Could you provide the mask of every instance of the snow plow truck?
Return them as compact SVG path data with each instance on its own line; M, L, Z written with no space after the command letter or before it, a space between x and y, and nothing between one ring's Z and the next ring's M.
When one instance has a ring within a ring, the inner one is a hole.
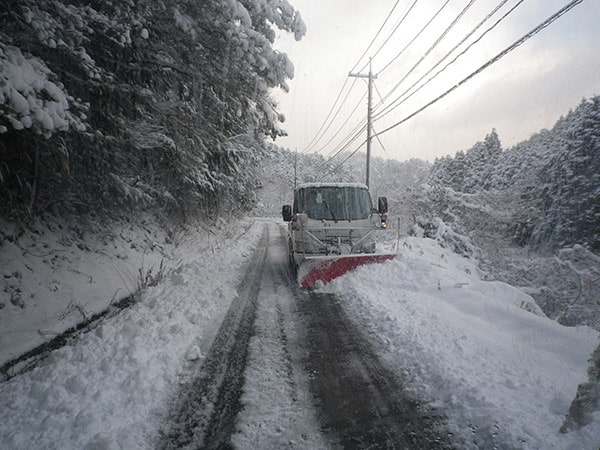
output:
M298 284L302 287L310 287L319 282L327 283L335 278L364 264L380 262L394 258L396 253L376 253L376 231L387 228L387 218L388 206L386 197L379 197L377 208L373 208L372 200L367 186L360 183L304 183L295 188L293 205L283 205L282 210L283 221L288 222L288 242L289 260L297 275Z

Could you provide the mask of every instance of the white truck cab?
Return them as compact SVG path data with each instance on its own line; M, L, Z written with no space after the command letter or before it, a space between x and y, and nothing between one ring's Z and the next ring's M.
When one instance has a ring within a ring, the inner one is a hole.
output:
M378 201L378 208L374 209L367 185L359 183L307 183L299 185L295 190L293 207L285 204L282 209L283 220L288 222L288 239L290 262L297 268L306 257L360 254L371 254L376 252L375 231L387 227L387 199L381 196Z

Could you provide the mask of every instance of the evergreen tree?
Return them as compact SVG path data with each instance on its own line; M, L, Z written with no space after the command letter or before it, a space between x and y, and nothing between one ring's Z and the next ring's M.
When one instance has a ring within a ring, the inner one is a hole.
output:
M286 55L273 50L274 27L294 33L298 39L305 33L301 18L286 0L240 1L216 0L178 0L166 3L159 0L122 1L106 0L83 2L76 0L7 0L0 9L0 165L1 213L8 216L27 209L30 215L49 210L74 212L117 207L137 208L155 204L176 211L212 211L251 206L256 182L251 170L265 150L265 139L281 135L279 115L268 91L275 87L287 88L286 79L293 77L293 67ZM19 70L34 81L33 88L26 88L15 81Z
M553 247L561 247L579 243L586 244L596 251L600 250L600 204L598 200L600 196L600 96L587 101L583 101L576 110L568 114L556 127L562 133L554 139L558 149L541 172L546 181L543 192L545 211L533 231L532 242L537 245L543 245Z
M479 142L466 152L457 152L454 158L448 156L436 159L429 177L429 182L441 183L459 192L472 193L482 189L489 190L494 182L494 175L498 161L502 153L502 147L497 133L494 128L485 138L483 142Z

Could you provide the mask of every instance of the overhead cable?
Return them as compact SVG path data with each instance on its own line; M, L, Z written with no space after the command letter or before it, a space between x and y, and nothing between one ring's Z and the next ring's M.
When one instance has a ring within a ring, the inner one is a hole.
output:
M361 96L361 97L354 107L350 113L344 121L340 126L336 132L327 142L323 144L319 150L316 152L321 152L321 150L323 150L335 139L344 128L353 115L361 105L366 95L366 93ZM343 142L345 139L341 141Z
M457 44L448 52L432 67L394 100L375 115L374 120L378 120L402 104L432 81L471 49L475 45L480 42L483 37L497 26L520 5L525 1L520 0L493 24L489 27L476 39L466 47L463 51L458 54L442 68L429 78L416 89L407 96L405 95L409 92L428 75L430 74L459 47L469 38L509 0L504 0L498 5L481 21Z
M429 48L421 57L406 73L402 78L388 93L384 98L384 100L388 98L406 79L424 60L437 46L464 15L468 10L475 2L477 0L470 0L467 4L457 16L451 23L438 37L435 41Z
M350 71L351 72L355 71L356 67L358 66L360 62L365 56L372 46L382 31L398 5L401 0L397 0L388 14L386 18L373 38L369 44ZM416 1L414 0L413 7ZM380 49L375 53L376 55ZM389 36L386 41L389 40ZM396 28L399 26L398 24Z
M323 136L328 130L333 122L333 118L338 114L348 97L349 93L357 80L353 80L349 90L344 99L340 104L335 114L333 114L348 82L348 78L346 78L338 94L325 119L322 123L317 132L306 147L301 152L305 153L316 146ZM397 0L388 14L382 25L361 56L354 65L351 71L357 67L361 60L371 47L389 20L399 3L399 0Z
M446 0L445 2L430 19L412 39L384 68L385 69L411 45L422 34L444 9L451 0ZM418 1L414 0L401 19L386 39L380 46L376 52L376 55L387 43L407 17ZM334 155L329 158L324 164L328 164L333 159L339 155L358 138L358 132L343 146L335 151ZM357 149L350 153L348 157L343 160L340 164L336 166L336 169L354 155L360 148L359 146ZM366 126L361 128L360 132L364 131ZM361 144L362 146L366 141Z
M582 2L584 0L573 0L570 3L548 18L536 27L499 53L462 80L440 95L406 117L381 131L374 136L380 136L402 124L414 117L452 92L489 67L498 61L532 37L542 30L547 27L563 15Z
M346 144L342 145L340 144L336 147L325 157L328 158L328 162L335 158L353 142L354 142L359 135L366 129L368 119L364 118L352 129L344 140L342 140L342 143L347 142ZM376 84L374 83L375 90L379 95L381 97L377 88ZM378 140L385 152L383 144L378 137ZM365 98L366 93L361 98L361 102Z
M416 40L429 26L437 17L448 4L450 0L446 0L433 16L429 20L411 40L379 71L379 73L383 72L386 69L398 58L413 44Z
M300 153L306 153L311 149L318 144L322 137L327 131L331 125L331 121L329 121L334 111L336 106L342 95L347 84L349 79L345 77L345 80L336 98L325 119L322 123L317 132L306 147ZM337 111L339 112L344 103L357 80L354 79L344 99L340 105Z
M329 174L334 172L345 163L355 155L362 147L366 142L366 140L365 140L361 142L361 143L357 148L347 155L345 159L329 170ZM386 153L387 155L387 151L379 137L379 133L374 134L374 136L378 141L383 149ZM324 163L319 167L322 167L328 164L331 160L331 158ZM316 169L319 170L319 168Z
M365 140L361 142L359 146L354 150L342 161L330 170L330 174L331 173L335 171L345 163L360 150L367 141Z
M327 159L328 163L336 158L340 155L358 139L360 138L362 134L366 129L366 121L361 121L353 130L353 132L347 137L343 143L339 144L335 149L333 154L330 153L330 155Z
M404 22L416 4L418 0L413 0L412 4L408 8L402 17L392 30L384 41L375 52L371 57L371 59L375 58L388 42L397 31ZM368 66L368 62L358 71L361 72ZM350 71L354 71L354 68ZM447 0L447 4L449 0ZM362 55L361 58L362 60Z

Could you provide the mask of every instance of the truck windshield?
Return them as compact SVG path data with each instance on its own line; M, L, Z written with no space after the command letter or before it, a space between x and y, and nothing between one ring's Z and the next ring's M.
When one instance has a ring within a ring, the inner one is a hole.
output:
M371 213L372 205L368 189L352 186L321 186L313 187L301 188L297 191L293 209L297 213L305 213L309 218L321 220L352 220L367 219Z

